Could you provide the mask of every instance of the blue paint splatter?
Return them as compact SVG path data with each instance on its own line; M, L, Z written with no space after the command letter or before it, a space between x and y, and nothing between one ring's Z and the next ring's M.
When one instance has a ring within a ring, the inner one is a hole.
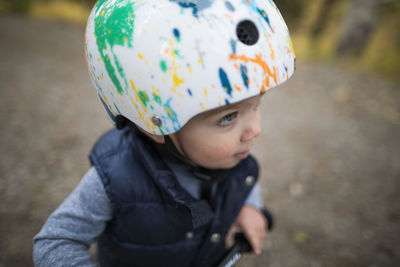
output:
M198 12L200 12L205 9L211 6L211 5L215 0L171 0L169 1L176 3L181 7L184 8L192 8L192 13L194 17L198 18Z
M121 113L117 105L114 103L114 105L117 110L120 115Z
M171 120L175 131L177 131L181 128L180 124L178 120L178 116L174 110L172 108L170 104L171 100L172 102L172 97L170 97L164 105L164 107L168 115L168 118Z
M232 88L227 75L225 71L221 68L219 68L219 75L221 82L222 86L229 95L232 96Z
M228 99L225 99L226 106L227 105L231 104L230 103Z
M235 40L231 39L230 41L232 50L235 55L236 53L236 46L237 42Z
M274 32L271 26L269 18L266 12L263 10L259 8L257 8L258 13L262 16L269 26L272 32Z
M187 91L190 96L193 96L192 92L188 87Z
M242 78L245 86L247 87L245 88L248 88L249 82L248 74L248 70L246 66L245 65L241 65L240 67L241 73Z
M235 11L234 7L233 6L229 1L225 1L225 6L226 4L227 9L233 12Z
M255 1L251 1L249 4L247 1L248 0L242 0L242 3L250 8L252 11L261 15L267 23L272 31L273 32L274 32L270 24L269 18L268 17L265 11L261 9L256 6L256 2ZM261 18L259 18L260 23L263 28L263 29L265 32L267 31Z
M176 28L174 28L173 31L173 33L178 42L180 42L180 33L178 29Z

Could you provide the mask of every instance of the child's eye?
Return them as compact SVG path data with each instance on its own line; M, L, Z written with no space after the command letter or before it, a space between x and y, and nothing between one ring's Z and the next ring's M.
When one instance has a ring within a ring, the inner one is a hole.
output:
M234 112L230 113L226 115L218 121L218 126L223 126L221 127L228 126L237 118L238 115L238 112Z

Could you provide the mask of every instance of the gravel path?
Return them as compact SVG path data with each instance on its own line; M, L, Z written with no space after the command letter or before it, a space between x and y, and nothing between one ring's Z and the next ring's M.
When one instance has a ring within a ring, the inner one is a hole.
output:
M400 266L400 203L399 199L400 171L400 86L389 84L363 74L350 73L335 66L312 63L300 63L294 79L280 88L268 92L263 99L263 134L259 138L255 152L262 167L262 183L266 203L277 217L276 229L265 242L264 252L260 257L246 256L239 266L272 266L276 267L307 266ZM59 23L52 23L15 16L0 14L0 146L3 152L0 156L0 234L0 266L32 266L31 251L33 235L38 232L47 217L61 202L77 184L89 166L87 155L96 138L110 126L90 82L83 54L83 27Z

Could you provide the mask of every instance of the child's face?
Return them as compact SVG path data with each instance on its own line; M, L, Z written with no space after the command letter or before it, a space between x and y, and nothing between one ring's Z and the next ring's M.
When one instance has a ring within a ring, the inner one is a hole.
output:
M232 105L227 106L203 113L193 118L179 131L170 137L181 154L191 159L194 163L203 167L214 169L225 168L230 168L236 165L241 160L247 157L253 145L253 139L259 135L261 131L260 115L259 108L260 96L256 96Z

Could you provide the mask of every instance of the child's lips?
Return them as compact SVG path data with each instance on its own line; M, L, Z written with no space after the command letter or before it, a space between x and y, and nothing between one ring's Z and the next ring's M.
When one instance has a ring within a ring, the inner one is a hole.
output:
M235 154L235 158L236 157L240 159L244 159L247 158L250 152L251 151L246 151L244 152Z

